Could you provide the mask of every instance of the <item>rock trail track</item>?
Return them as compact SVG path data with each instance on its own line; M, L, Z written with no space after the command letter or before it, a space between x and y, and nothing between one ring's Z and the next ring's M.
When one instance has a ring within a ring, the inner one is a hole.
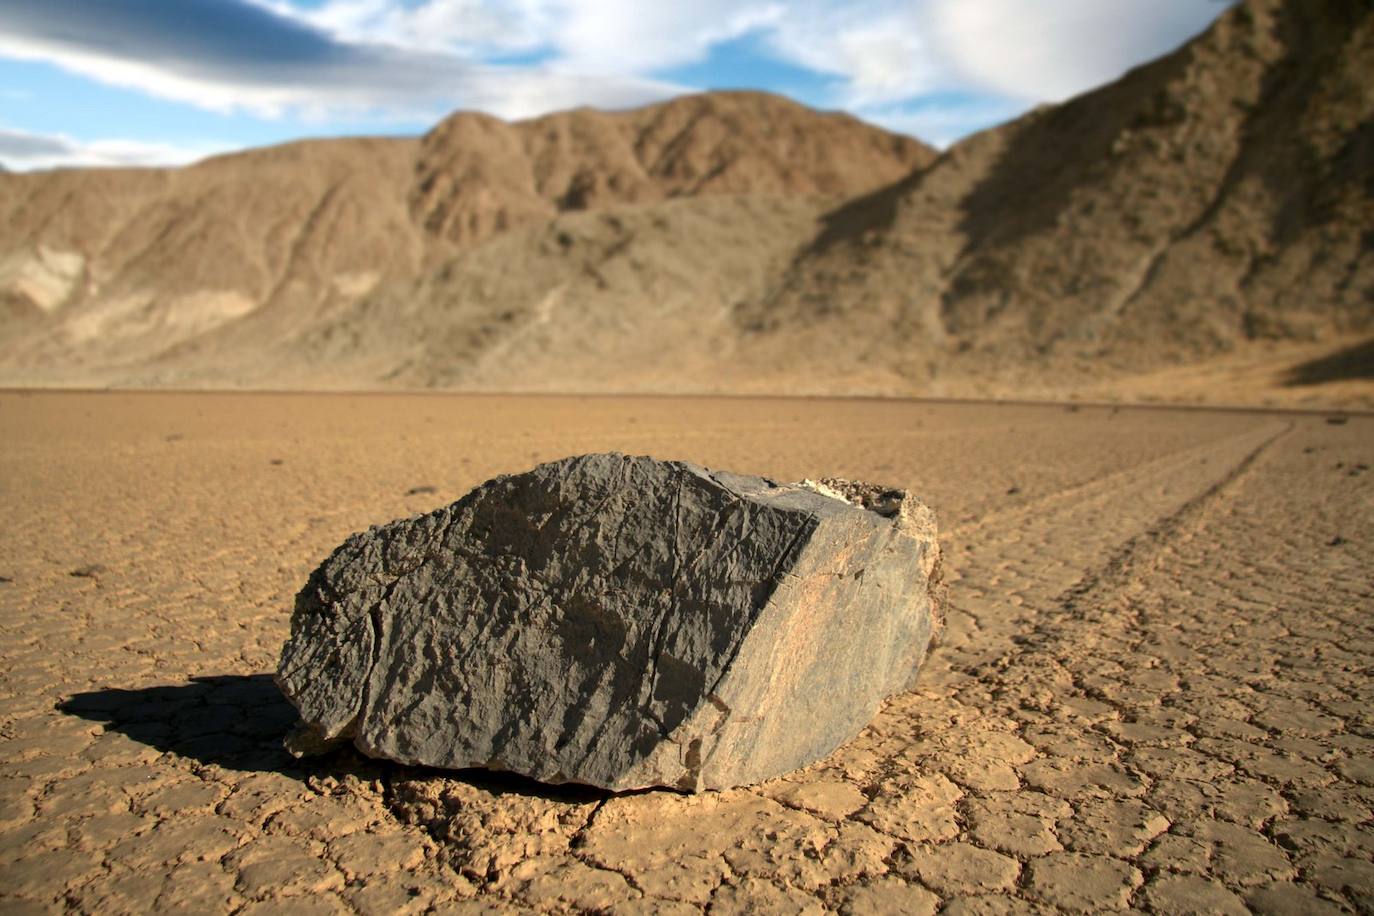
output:
M0 502L8 516L0 551L0 912L501 912L505 911L975 913L1131 910L1162 913L1374 912L1374 476L1374 418L1090 408L730 400L8 394L0 395ZM451 500L487 476L565 453L613 448L792 478L832 473L913 487L941 513L951 600L948 628L914 691L891 699L862 734L810 768L751 788L688 797L660 791L614 795L479 773L447 774L368 761L348 752L304 763L283 754L279 740L295 716L268 677L303 575L349 531Z

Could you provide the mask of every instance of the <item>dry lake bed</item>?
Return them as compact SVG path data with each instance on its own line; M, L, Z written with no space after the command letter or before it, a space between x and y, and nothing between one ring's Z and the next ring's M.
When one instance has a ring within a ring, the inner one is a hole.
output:
M1252 412L843 400L33 392L0 395L0 912L370 913L535 910L977 913L1059 911L1335 913L1374 911L1374 417ZM939 512L950 586L949 628L913 692L891 699L862 734L810 768L751 788L689 796L654 791L616 796L477 773L446 774L372 762L346 751L302 764L280 749L295 714L270 681L297 587L349 532L448 503L482 480L570 454L614 449L788 479L834 475L911 487Z

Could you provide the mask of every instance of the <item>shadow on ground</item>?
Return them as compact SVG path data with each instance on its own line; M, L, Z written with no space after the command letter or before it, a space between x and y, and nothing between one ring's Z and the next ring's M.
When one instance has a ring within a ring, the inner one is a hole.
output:
M296 721L296 712L268 674L246 676L234 675L197 677L185 684L126 689L109 688L74 695L58 705L59 711L104 724L106 728L165 752L171 752L205 763L238 770L271 771L306 776L321 769L291 757L282 747L282 738Z
M563 801L605 798L610 793L586 786L549 786L516 774L473 770L449 771L404 765L364 758L349 745L315 758L295 759L283 749L283 738L296 722L298 714L268 674L195 677L185 684L126 689L109 688L76 694L59 704L58 711L104 724L105 728L157 749L229 770L278 773L303 780L313 776L364 774L399 779L445 778L466 783L498 795L511 794Z
M1283 384L1287 387L1295 387L1347 380L1374 379L1374 338L1317 359L1294 366L1285 373Z

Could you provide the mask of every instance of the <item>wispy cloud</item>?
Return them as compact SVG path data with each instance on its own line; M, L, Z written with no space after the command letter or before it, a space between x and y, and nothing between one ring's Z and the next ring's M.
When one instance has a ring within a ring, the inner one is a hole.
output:
M419 4L398 3L393 0L329 0L321 5L297 6L285 0L247 0L281 17L307 25L345 43L384 44L411 50L449 53L472 59L530 51L547 48L562 6L553 0L428 0Z
M863 111L866 119L889 130L918 137L936 147L943 148L972 133L1007 121L1023 113L1026 107L1020 100L997 97L945 97L936 95L919 101L866 107Z
M783 58L833 78L834 92L833 104L853 109L889 103L940 89L941 80L937 59L928 46L923 30L919 3L894 4L872 0L857 0L849 4L825 0L807 0L778 19L767 36L768 44Z
M1174 49L1201 29L1229 4L1228 0L1039 0L1031 4L1022 0L932 0L926 4L924 25L931 44L939 49L952 82L1029 101L1059 101L1114 79L1131 67Z
M9 0L0 16L0 56L46 61L96 80L220 111L246 110L264 116L296 115L321 120L342 115L402 119L437 116L455 107L477 108L507 117L521 117L582 103L618 107L640 104L679 92L683 88L644 78L556 70L546 66L500 67L469 60L450 53L344 41L307 22L243 0L200 0L190 16L183 0L67 0L59 6L43 0Z
M0 127L0 163L7 169L14 171L80 166L144 166L183 165L231 148L232 144L210 142L188 146L110 139L85 142L60 134L40 134Z
M92 79L212 110L309 121L428 122L456 108L471 108L514 119L579 105L618 108L643 104L686 90L659 75L709 58L712 48L747 35L781 61L821 76L803 102L846 110L944 143L1001 111L1012 116L1037 101L1055 100L1090 88L1182 42L1221 11L1219 0L908 0L695 0L691 3L649 3L627 0L332 0L300 6L295 0L7 0L0 8L0 56L46 62Z
M980 123L991 108L1024 110L1028 104L1065 98L1115 78L1130 67L1175 47L1206 25L1225 4L1224 0L1049 0L914 0L896 5L884 0L697 0L691 3L644 3L640 0L432 0L406 5L389 0L328 0L320 6L298 9L285 0L253 0L343 41L378 41L419 51L480 55L516 51L534 52L555 68L620 77L644 77L705 58L713 46L754 31L780 59L829 77L830 96L809 101L870 114L927 96L961 95L976 100L962 118L950 109L945 124Z
M708 54L711 46L734 39L752 30L773 28L786 12L781 4L770 2L741 3L728 0L698 0L688 3L638 3L633 0L579 0L565 5L548 40L558 62L580 69L596 68L626 74L649 74L698 61Z

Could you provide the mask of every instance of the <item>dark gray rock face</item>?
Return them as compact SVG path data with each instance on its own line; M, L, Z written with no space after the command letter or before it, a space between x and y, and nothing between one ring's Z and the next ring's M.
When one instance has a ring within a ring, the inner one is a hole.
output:
M644 457L598 454L560 460L485 483L449 507L354 534L313 573L298 598L276 680L303 718L287 745L296 753L318 752L350 738L364 754L414 764L511 770L551 783L576 782L618 790L656 786L696 790L755 782L816 761L863 728L884 697L910 686L940 620L939 553L931 510L906 493L839 481L790 485Z

